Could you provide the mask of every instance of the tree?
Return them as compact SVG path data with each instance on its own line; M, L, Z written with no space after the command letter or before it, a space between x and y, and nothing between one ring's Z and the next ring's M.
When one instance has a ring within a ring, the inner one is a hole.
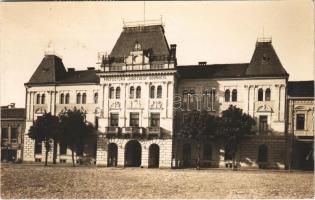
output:
M253 127L254 127L256 123L254 119L249 115L245 113L242 112L242 109L235 107L237 106L230 105L228 109L222 112L222 116L220 118L218 122L217 135L217 137L222 138L226 143L226 149L228 152L232 157L232 167L234 170L235 164L235 156L238 149L238 144L247 136L254 134Z
M181 137L189 139L196 141L198 149L198 154L197 158L196 167L198 170L200 167L200 147L202 142L206 139L215 139L216 125L217 118L212 115L210 115L207 111L203 110L201 111L195 110L187 113L186 114L180 124L180 128L179 132Z
M90 124L86 123L85 117L85 113L84 113L79 110L75 109L73 110L68 110L64 112L59 114L61 126L62 133L60 138L59 139L60 142L62 142L67 145L70 149L72 153L72 159L73 167L75 166L74 155L74 151L76 151L80 145L83 145L86 141L88 139L96 135L93 126Z
M37 119L34 124L30 127L28 134L31 139L33 139L38 142L44 142L45 144L45 151L46 149L45 156L45 166L47 166L48 153L51 149L52 145L51 144L53 140L57 137L59 130L59 118L56 116L51 115L51 113L45 113L44 115L37 117Z

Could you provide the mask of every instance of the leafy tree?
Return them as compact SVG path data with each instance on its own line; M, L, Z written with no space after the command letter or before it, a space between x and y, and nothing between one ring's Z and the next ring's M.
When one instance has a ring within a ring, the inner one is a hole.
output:
M210 115L207 111L203 110L201 111L195 110L187 113L186 114L180 124L180 128L179 132L181 137L189 139L196 141L198 148L198 153L196 165L196 168L199 169L200 165L200 147L202 142L207 139L215 139L216 125L217 118L212 115Z
M74 151L75 151L86 142L86 140L90 138L95 136L95 132L93 126L87 123L86 122L85 117L85 113L84 113L79 110L75 109L73 110L68 110L64 112L59 114L61 126L62 133L60 139L59 137L59 141L64 143L65 144L71 149L72 155L72 159L73 167L75 166L74 155Z
M51 149L52 145L51 144L53 140L57 137L59 130L59 118L56 116L51 115L51 113L46 113L43 115L38 117L34 124L30 127L28 134L31 139L33 139L38 142L44 142L45 144L45 151L46 149L45 156L45 166L47 166L48 153Z
M227 153L231 155L232 156L233 168L234 170L235 162L235 156L238 149L238 144L247 136L256 133L252 130L256 123L254 119L249 115L245 113L242 112L242 109L235 107L237 106L230 105L228 109L222 112L222 116L221 116L219 121L218 122L217 135L218 137L223 139L226 143L226 147Z

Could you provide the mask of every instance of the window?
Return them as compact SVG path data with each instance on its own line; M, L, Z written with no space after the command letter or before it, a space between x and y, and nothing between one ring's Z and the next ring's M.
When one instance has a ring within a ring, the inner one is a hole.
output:
M97 104L98 102L98 93L94 93L94 103Z
M203 150L203 159L206 160L212 160L212 149L210 144L205 144Z
M268 160L268 149L266 145L260 145L258 151L258 162L267 162Z
M259 132L262 134L266 134L268 130L267 117L268 116L259 116Z
M109 98L112 99L114 98L114 87L110 87L109 94Z
M160 127L160 114L158 113L151 113L151 119L150 126L153 127Z
M230 91L228 88L225 92L225 102L229 102L230 100Z
M41 154L42 152L42 143L36 140L35 141L35 154Z
M162 98L162 86L158 86L157 89L157 98Z
M7 144L8 141L8 128L1 128L1 145L4 146L6 142Z
M132 99L134 98L134 87L132 86L130 87L129 98Z
M82 98L82 104L86 104L86 93L83 93Z
M118 88L117 86L116 91L116 99L120 99L120 91L121 91L119 86Z
M139 113L130 113L130 126L133 126L138 127L139 125Z
M67 151L67 145L63 143L62 144L61 142L59 151L60 155L66 155Z
M37 94L36 99L36 104L40 104L40 94Z
M232 102L236 102L237 100L237 91L238 90L234 89L232 91Z
M305 128L305 114L297 114L296 117L296 130L304 130Z
M136 99L141 98L141 88L139 85L136 89L136 98L138 98Z
M258 101L263 101L263 90L261 87L258 91Z
M64 104L64 94L61 94L60 97L60 104Z
M15 126L14 128L11 128L11 143L17 143L18 141L18 130Z
M113 127L117 127L118 126L119 118L119 114L113 113L111 113L110 116L110 126Z
M45 94L42 94L41 100L41 104L45 104Z
M270 101L271 99L271 91L269 87L267 90L266 88L265 95L265 101Z
M210 92L212 102L215 102L216 100L216 90L215 89L211 89L211 94Z
M79 93L77 93L77 97L76 102L77 104L81 104L81 94Z
M154 98L155 96L155 86L151 86L150 89L150 98Z
M68 94L67 92L65 99L65 104L69 104L70 98L69 92Z

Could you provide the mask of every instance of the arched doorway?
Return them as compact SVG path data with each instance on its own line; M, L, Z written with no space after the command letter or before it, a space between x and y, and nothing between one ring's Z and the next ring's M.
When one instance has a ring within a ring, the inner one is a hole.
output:
M107 166L111 167L115 167L117 166L117 162L118 148L116 144L114 143L110 143L108 146L108 151Z
M183 166L186 167L190 167L191 165L191 145L188 143L187 143L183 145Z
M149 148L149 163L148 167L151 168L158 168L159 166L159 152L160 150L158 145L156 144L151 144Z
M125 149L125 167L137 167L141 166L141 146L139 142L135 140L131 140L126 144Z

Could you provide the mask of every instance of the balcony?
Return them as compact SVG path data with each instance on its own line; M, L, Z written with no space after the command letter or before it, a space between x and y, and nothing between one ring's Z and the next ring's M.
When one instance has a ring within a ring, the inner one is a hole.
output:
M157 135L159 138L161 134L161 128L159 127L147 127L147 134L148 136L153 135Z
M134 134L143 134L143 128L141 127L124 127L123 130L123 134L129 134L133 135Z
M120 133L120 127L105 127L105 134L112 134L116 135Z

